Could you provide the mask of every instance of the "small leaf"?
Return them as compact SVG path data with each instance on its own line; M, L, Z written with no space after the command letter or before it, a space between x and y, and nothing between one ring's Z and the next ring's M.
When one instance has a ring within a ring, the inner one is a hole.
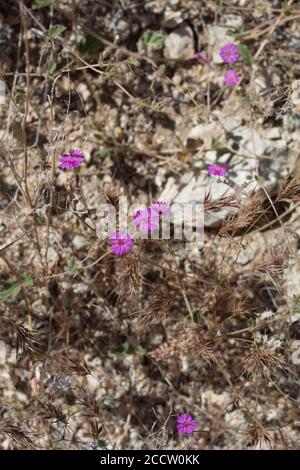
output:
M25 274L23 276L23 282L26 287L34 285L34 278L29 275Z
M103 134L99 132L98 132L94 134L95 138L98 140L103 140Z
M196 325L197 324L200 322L200 314L199 310L195 310L193 313L193 321Z
M246 45L242 44L240 44L238 45L238 49L239 51L241 56L247 64L251 64L253 59L252 56L250 49Z
M132 354L133 352L133 348L128 342L124 342L121 347L122 352L126 354Z
M53 75L53 74L55 71L57 66L56 62L52 59L50 61L46 63L45 68L46 71L49 76Z
M148 51L156 51L162 49L164 45L165 37L165 36L162 32L158 31L146 31L139 40L138 43L138 49L139 51L143 50Z
M108 157L113 155L115 150L114 151L114 147L106 147L100 151L100 156L103 160L104 159Z
M146 350L141 346L138 346L136 347L134 352L140 356L142 357L146 354Z
M72 258L69 263L68 266L68 270L70 274L74 274L74 273L76 269L76 262L75 258Z
M213 137L212 139L212 143L211 145L212 149L219 149L224 147L224 143L223 145L222 141L217 138Z
M292 8L291 10L288 6L286 6L283 8L283 12L285 16L292 16L293 14Z
M105 395L102 401L103 401L103 405L106 407L110 408L114 406L114 398L113 396L108 394L109 395Z
M32 8L35 9L40 9L46 7L51 6L57 1L55 0L34 0L33 5L32 3Z
M46 31L45 35L48 37L55 38L59 36L60 34L66 30L66 27L62 25L58 24L55 24L57 25L53 25L48 31Z
M127 342L122 343L122 344L114 354L115 358L118 359L122 359L126 358L126 356L134 354L136 354L142 357L145 355L146 351L142 346L138 346L136 347L132 345L126 341Z
M20 291L21 287L20 283L16 282L14 282L9 284L7 288L0 292L0 299L3 300L11 297L15 297ZM34 278L24 273L23 278L23 283L25 287L32 286L34 283Z
M251 424L253 421L253 416L248 410L244 410L242 411L245 421L249 424Z
M78 47L79 53L84 54L95 55L99 53L101 48L101 44L99 40L93 36L87 35L80 40Z
M21 287L19 283L12 283L11 285L4 290L0 292L0 299L2 300L7 299L7 298L16 296L20 291L21 289Z
M250 318L249 320L248 318L247 324L248 328L254 328L256 325L256 320L252 318Z
M231 35L236 36L237 34L237 36L243 33L244 33L245 29L244 31L244 27L245 26L241 25L233 29L229 29L228 32Z

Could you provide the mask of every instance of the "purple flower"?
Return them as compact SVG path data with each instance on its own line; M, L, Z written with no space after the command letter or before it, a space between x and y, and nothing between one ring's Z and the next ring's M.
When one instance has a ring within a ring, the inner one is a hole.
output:
M212 176L226 176L228 173L228 166L225 164L220 165L216 164L210 164L212 165L208 165L208 169L207 170L209 175Z
M235 62L239 59L239 51L236 45L232 43L228 43L230 44L227 44L221 48L219 53L223 61L229 64L231 64Z
M224 84L231 87L236 85L238 84L240 80L240 76L234 71L236 70L228 70L224 75Z
M209 64L209 61L202 52L197 52L195 55L195 57L196 59L201 61L207 65Z
M66 169L74 169L78 167L82 162L84 159L84 153L81 151L77 149L70 151L70 154L64 154L59 157L59 164L61 168Z
M165 215L169 213L170 212L170 208L168 204L163 201L156 200L152 202L151 207L154 211L157 211L159 215Z
M192 434L195 430L197 427L197 423L192 417L192 416L186 413L181 413L177 418L177 423L176 428L177 426L177 432L180 434Z
M130 235L121 231L116 231L116 232L112 234L109 238L109 242L112 253L116 255L122 255L130 251L133 245L133 241Z
M150 231L157 229L159 225L159 214L155 208L155 210L151 208L147 208L147 209L139 211L136 212L133 217L136 227L144 234L149 232Z

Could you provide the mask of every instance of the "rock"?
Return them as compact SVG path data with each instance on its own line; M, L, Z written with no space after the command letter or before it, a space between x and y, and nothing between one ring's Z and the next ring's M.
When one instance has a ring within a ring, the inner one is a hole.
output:
M229 14L230 15L226 15L226 26L230 28L231 29L235 29L239 28L243 25L243 21L242 17L237 15L233 15Z
M254 79L254 86L255 92L259 94L260 93L265 90L266 90L267 86L267 84L264 76L259 76Z
M241 138L240 147L241 151L245 153L247 157L262 156L264 153L266 148L266 144L257 131L254 130L247 127L242 127L237 129L236 130L236 135Z
M90 92L88 87L87 87L86 83L82 82L80 84L79 82L77 89L81 96L84 102L87 102L90 96Z
M72 286L74 294L83 294L87 292L88 290L88 286L86 284L82 283L77 283Z
M272 142L270 147L268 148L267 153L274 157L278 157L282 156L286 153L287 149L287 143L285 140L281 139L280 140L276 140Z
M219 54L220 49L226 44L233 42L232 37L228 33L228 28L220 26L208 26L208 43L209 49L212 52L213 62L217 64L222 64L223 62Z
M158 188L161 188L165 180L165 178L166 170L164 168L160 167L159 167L156 174L155 179L155 183Z
M222 125L224 129L228 132L231 132L241 126L242 122L242 118L239 116L226 116L222 121Z
M299 113L300 107L300 80L294 80L292 84L292 91L290 99L292 104L295 106L297 112L298 111Z
M165 58L175 60L188 60L193 58L195 54L194 44L193 33L190 27L186 25L182 25L167 36L165 43L164 54Z
M167 6L164 12L164 15L162 23L162 27L165 28L173 28L183 23L184 19L183 15L181 10L175 10Z
M80 250L86 247L87 246L87 242L86 238L79 235L77 235L73 238L72 243L72 244L75 250Z
M233 116L226 116L222 121L202 124L192 128L188 134L186 145L190 146L194 142L194 150L192 170L180 176L168 178L166 185L160 196L161 199L174 204L202 204L206 194L210 194L213 201L224 195L228 196L235 194L236 190L239 190L242 203L247 200L250 193L259 188L259 184L256 180L256 156L259 160L259 174L262 178L264 187L271 195L277 187L278 179L284 175L283 163L284 159L280 158L288 146L283 139L273 140L264 140L258 131L241 125L241 118ZM204 224L207 227L219 226L226 217L235 213L237 209L231 208L227 208L214 212L205 213ZM212 163L227 164L230 172L225 179L207 175L207 165ZM212 148L213 139L217 139L222 143L226 143L227 153L222 146L220 150ZM225 137L224 128L232 133L232 138L228 140ZM180 222L180 217L174 217L175 224ZM193 225L194 220L185 221L188 225ZM211 149L203 153L203 147ZM273 137L277 137L279 133L272 133ZM270 155L275 158L268 158L268 151ZM235 149L235 153L229 150Z
M189 149L194 146L198 146L200 144L204 144L206 148L210 147L213 139L224 137L224 133L214 121L210 123L201 124L192 128L188 134L186 144Z
M278 127L272 127L268 129L265 129L264 132L264 137L271 140L278 139L280 139L282 135L282 130Z

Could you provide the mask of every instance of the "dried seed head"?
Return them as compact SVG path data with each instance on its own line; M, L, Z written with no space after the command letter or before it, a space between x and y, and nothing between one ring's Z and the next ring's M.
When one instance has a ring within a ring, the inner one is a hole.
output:
M261 450L270 449L274 447L274 442L270 435L261 423L256 422L250 425L247 430L247 436L245 444L248 447L256 447L257 450Z
M166 317L170 310L171 304L171 297L164 291L161 289L156 291L150 304L145 308L135 313L134 315L137 319L139 326L144 327L150 325L159 323L165 321Z
M14 444L18 446L20 448L26 449L35 447L30 434L29 432L17 426L13 425L9 423L3 423L0 428L0 432L1 432L7 436L11 442L12 446Z
M262 195L257 193L250 197L245 204L240 206L239 212L235 215L224 221L219 233L222 236L238 235L241 231L243 232L247 229L249 229L253 226L255 226L255 223L260 220L260 219L263 214L263 200Z
M284 181L280 184L280 188L277 195L276 200L276 202L299 202L300 200L300 178L298 177L289 177Z
M38 338L38 332L34 330L30 330L19 322L12 319L8 320L16 336L16 350L17 356L24 357L29 356L33 356L42 354L42 344Z
M54 422L56 422L60 425L66 426L68 421L68 418L64 413L61 406L59 405L55 405L52 403L48 401L43 401L35 397L35 401L38 406L37 416L38 416L44 419L49 420L48 419Z
M281 281L283 281L283 277L284 271L288 266L288 256L283 252L278 251L278 249L271 249L264 257L262 261L257 264L254 268L253 275L256 278L274 286L279 292L281 288Z
M95 394L86 392L82 389L80 395L78 402L81 406L83 410L83 415L86 416L92 417L96 417L100 415L100 408L97 400Z
M188 357L190 357L195 365L202 365L206 364L210 365L214 362L216 358L216 354L213 349L211 342L207 341L203 336L199 329L193 329L188 335L186 340L184 341L183 348Z
M115 207L117 209L119 206L119 201L121 193L118 190L111 186L107 186L103 191L103 194L106 202L111 205Z
M118 302L122 302L126 299L131 300L134 294L138 291L141 286L143 281L143 277L142 272L141 263L138 257L133 255L130 255L125 258L118 259L116 264L117 277L114 289L118 297Z
M235 194L230 195L226 195L226 193L215 199L212 199L212 196L210 191L209 191L205 194L204 203L204 211L207 212L221 210L227 208L236 208L240 207L239 203L236 198Z
M249 353L246 356L243 361L243 368L242 375L250 375L255 374L261 377L267 381L271 380L271 373L275 367L276 368L284 371L287 369L287 365L284 359L281 358L272 348L264 346L260 346L255 343L251 346Z

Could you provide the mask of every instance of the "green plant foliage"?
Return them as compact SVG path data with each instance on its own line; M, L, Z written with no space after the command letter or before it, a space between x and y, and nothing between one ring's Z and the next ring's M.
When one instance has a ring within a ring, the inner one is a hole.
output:
M32 4L32 8L35 9L40 9L46 7L51 6L55 4L56 0L34 0L34 2Z
M138 50L153 51L161 50L164 46L165 36L162 32L158 31L146 31L139 40L138 43Z
M20 292L21 288L21 284L17 282L13 282L8 284L8 285L4 290L0 292L0 299L3 300L8 299L6 298L14 297ZM26 274L24 274L22 280L23 278L23 283L24 287L28 287L33 285L34 283L34 278Z

